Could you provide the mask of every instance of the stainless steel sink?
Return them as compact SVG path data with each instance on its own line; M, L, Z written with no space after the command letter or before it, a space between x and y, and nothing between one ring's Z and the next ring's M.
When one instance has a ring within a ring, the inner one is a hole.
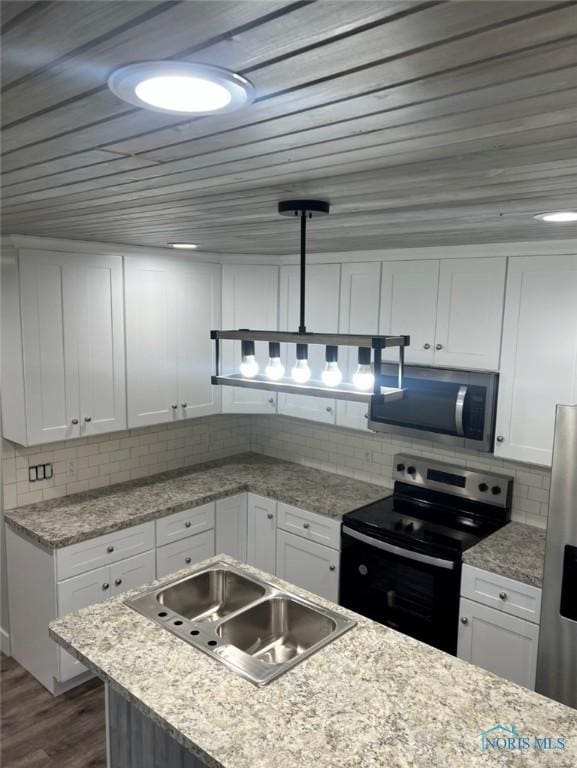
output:
M279 589L267 582L254 578L226 563L217 563L212 566L144 593L125 604L159 624L196 648L218 660L259 687L265 685L323 647L354 626L354 622L337 613Z

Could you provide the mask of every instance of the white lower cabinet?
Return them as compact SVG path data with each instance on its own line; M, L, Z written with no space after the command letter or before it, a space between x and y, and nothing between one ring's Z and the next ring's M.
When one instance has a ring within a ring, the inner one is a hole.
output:
M227 554L242 562L247 562L247 536L248 530L247 507L248 500L246 492L216 501L215 532L215 554Z
M274 500L249 493L247 501L248 505L247 514L248 523L247 534L247 563L268 573L276 574L276 548L277 504Z
M463 598L460 602L460 620L458 642L458 656L465 660L530 689L534 689L535 682L539 626L535 624Z
M277 534L277 575L287 581L334 602L338 602L339 572L340 552L296 535L279 530Z
M192 565L212 556L215 554L215 543L214 530L210 530L174 542L157 548L156 555L157 578L161 578L186 567Z

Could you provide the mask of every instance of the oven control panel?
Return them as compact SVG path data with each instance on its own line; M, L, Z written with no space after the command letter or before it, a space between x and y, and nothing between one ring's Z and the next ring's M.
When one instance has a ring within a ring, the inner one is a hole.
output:
M490 504L504 508L510 506L513 482L513 477L505 474L493 473L406 454L398 454L394 457L393 476L394 480Z

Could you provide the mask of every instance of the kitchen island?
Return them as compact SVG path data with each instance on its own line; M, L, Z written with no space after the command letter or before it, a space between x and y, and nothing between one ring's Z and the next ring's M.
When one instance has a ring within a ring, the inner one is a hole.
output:
M58 619L51 624L51 636L108 684L112 718L118 718L124 705L123 723L150 722L150 731L139 744L150 744L151 733L163 734L173 746L174 765L226 768L384 768L453 768L518 765L515 749L482 750L482 733L497 726L515 729L519 737L564 739L564 749L523 748L523 765L573 768L577 763L577 712L346 610L296 587L228 558L217 556L187 571L191 573L211 563L224 560L287 591L354 619L357 626L270 684L260 689L125 605L124 600L143 591L139 589ZM111 729L111 746L117 734Z

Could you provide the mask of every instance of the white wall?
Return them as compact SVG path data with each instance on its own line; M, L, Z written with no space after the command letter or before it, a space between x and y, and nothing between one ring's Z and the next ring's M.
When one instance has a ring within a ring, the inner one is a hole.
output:
M252 450L272 456L343 474L380 485L392 486L393 457L398 451L458 464L510 474L514 476L514 493L512 515L514 520L545 528L547 523L550 471L546 468L505 461L483 453L449 449L425 440L409 440L378 433L356 431L282 416L265 415L252 417Z

